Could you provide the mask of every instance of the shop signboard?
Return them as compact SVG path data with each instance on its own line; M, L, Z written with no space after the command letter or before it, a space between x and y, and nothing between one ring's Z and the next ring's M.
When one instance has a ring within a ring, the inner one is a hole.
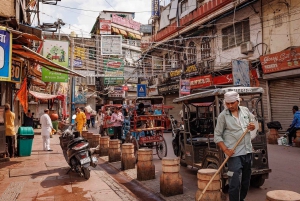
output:
M212 85L213 83L212 75L205 75L203 76L199 76L191 78L190 79L190 88L193 89L202 88L207 87Z
M100 35L105 34L110 35L111 33L111 20L101 19L100 20Z
M140 25L140 32L143 33L147 33L151 34L152 32L152 25L150 24L151 25L148 24L146 25Z
M108 93L108 97L115 98L121 98L125 97L125 93L124 92L123 87L113 87L111 91Z
M216 85L221 85L232 84L233 82L233 77L231 73L230 74L226 74L221 76L217 76L213 78L213 84Z
M249 64L250 64L248 60L233 60L232 63L232 68L233 80L233 84L236 86L241 86L250 87L250 77Z
M122 77L110 77L106 78L105 76L104 81L104 85L122 85L124 82L124 78Z
M298 68L300 67L300 47L294 47L280 52L267 55L263 56L260 57L261 65L262 65L263 73L265 74L282 71Z
M123 84L124 80L124 62L122 59L112 58L110 59L106 59L103 61L104 65L104 71L105 76L104 80L104 84L112 85L116 85Z
M140 30L140 25L141 25L140 23L133 20L130 20L126 18L121 17L116 14L112 14L112 23L118 24L138 31Z
M188 79L183 79L185 80L181 80L180 89L180 94L185 95L189 95L190 93L190 80Z
M11 71L11 82L13 82L20 83L21 79L22 64L23 64L22 60L16 58L12 58Z
M160 15L160 1L158 0L152 0L151 4L152 8L151 13L152 17L159 17Z
M44 40L43 51L43 56L55 63L67 68L69 67L69 43L66 41L46 40ZM68 82L68 74L54 72L47 69L43 67L42 70L42 81L47 82Z
M181 75L182 70L180 69L176 69L178 70L170 71L169 74L169 78L171 78L173 80L178 80Z
M101 55L122 55L122 36L120 35L102 35L101 38Z
M149 86L148 89L148 94L149 96L153 96L158 95L158 91L157 86Z
M11 79L11 68L12 50L12 35L10 32L6 31L6 28L0 26L0 81L10 81Z
M186 70L185 71L185 75L190 76L194 76L199 75L198 69L196 65L194 63L193 65L187 66Z
M158 91L159 95L161 95L169 93L179 92L179 82L174 82L172 83L158 86Z

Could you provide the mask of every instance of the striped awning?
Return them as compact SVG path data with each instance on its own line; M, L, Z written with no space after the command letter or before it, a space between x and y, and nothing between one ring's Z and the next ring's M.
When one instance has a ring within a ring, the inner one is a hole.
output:
M112 32L115 33L120 34L120 32L118 28L112 27L110 28L112 28Z
M141 40L141 35L137 34L135 34L136 38L137 39Z
M134 33L128 32L128 37L130 37L134 39L136 38L136 35Z
M119 29L121 35L122 34L124 36L128 36L127 32L125 30Z

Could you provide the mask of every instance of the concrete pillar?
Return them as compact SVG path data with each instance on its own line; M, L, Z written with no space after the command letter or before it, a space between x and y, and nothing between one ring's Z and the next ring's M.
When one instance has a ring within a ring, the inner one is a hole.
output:
M134 147L133 143L126 143L122 144L122 153L121 164L121 168L122 170L133 169L135 168L136 159L134 155Z
M266 197L266 201L300 201L300 194L292 191L284 190L275 190L267 192Z
M148 180L155 179L155 167L153 163L153 156L152 149L139 149L137 155L138 155L137 172L137 178L139 181L143 181Z
M217 174L209 186L206 191L201 198L201 201L208 201L212 200L217 201L221 201L222 199L221 187L220 174ZM197 174L198 182L198 189L195 196L195 201L199 201L198 200L202 192L206 186L209 182L212 177L217 171L216 169L200 169Z
M104 137L100 137L100 152L99 156L108 156L109 144L109 137L105 136Z
M121 160L121 155L120 144L120 140L116 139L111 139L113 140L109 140L109 150L108 154L109 158L109 162L116 162Z
M183 181L181 175L179 174L180 166L179 161L181 160L178 158L163 158L162 161L162 173L160 177L160 193L165 196L172 196L180 194L183 194Z

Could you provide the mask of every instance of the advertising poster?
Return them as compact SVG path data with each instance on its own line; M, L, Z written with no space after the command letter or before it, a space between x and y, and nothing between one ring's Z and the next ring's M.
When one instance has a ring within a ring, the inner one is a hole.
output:
M105 34L110 35L111 33L111 20L100 19L100 35Z
M6 28L0 26L0 81L10 81L11 79L11 65L12 47L12 35L10 32L6 31Z
M69 67L69 43L65 41L45 40L44 41L43 52L43 56L55 63L56 63L67 68ZM68 75L63 73L57 73L49 70L45 68L42 68L42 81L47 82L68 82Z
M249 61L245 60L233 60L232 62L232 66L233 84L236 86L241 86L250 87L250 80Z
M190 93L190 80L188 79L184 79L186 80L181 80L180 90L180 94L185 95L189 95Z
M120 35L102 35L101 38L101 55L122 55L122 36Z
M104 81L105 84L121 84L123 83L124 79L123 77L124 75L124 61L121 59L113 58L111 59L106 59L102 62L104 62L104 72L105 76ZM122 83L120 83L121 81Z
M80 86L75 86L75 96L74 100L75 104L86 104L87 102L87 97L86 99L87 92L82 90L82 87Z

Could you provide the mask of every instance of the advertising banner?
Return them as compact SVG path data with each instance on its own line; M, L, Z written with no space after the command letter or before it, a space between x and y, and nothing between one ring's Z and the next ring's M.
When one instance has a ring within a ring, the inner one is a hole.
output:
M19 83L21 81L21 77L22 65L23 64L22 60L16 58L12 58L11 73L11 82L14 82Z
M207 87L212 85L212 75L203 75L205 76L201 76L190 78L190 87L191 89L202 88Z
M86 97L87 93L86 91L82 91L81 86L75 86L75 95L74 100L75 104L85 104L87 103L87 99Z
M263 56L260 57L261 65L262 65L263 73L267 74L270 73L299 68L300 66L300 47L295 47L276 53Z
M185 75L190 76L194 76L199 75L198 69L194 63L193 65L187 66L186 70L185 71Z
M158 95L158 90L156 86L151 86L148 88L148 92L149 96L153 96Z
M158 86L158 91L159 95L161 95L174 92L177 93L175 92L179 92L179 82L172 82L174 83L165 84L167 85L162 85Z
M160 1L158 0L152 0L151 4L152 8L151 13L152 17L159 17L160 15Z
M124 80L123 75L124 77L124 61L121 59L116 58L112 58L110 59L106 59L102 62L104 62L104 72L105 76L104 80L104 84L108 84L113 85L123 84Z
M140 30L140 25L141 25L140 23L133 20L130 20L119 16L115 14L112 14L112 23L118 24L138 31Z
M100 35L104 34L111 35L111 20L100 19Z
M55 63L68 68L69 66L69 43L65 41L45 40L44 41L43 52L43 56ZM42 70L42 81L47 82L68 82L68 75L63 73L59 73L51 71L43 67Z
M241 86L250 87L250 82L249 61L247 60L233 60L232 63L232 68L233 80L233 84L237 86Z
M181 80L180 93L180 94L185 95L189 95L190 93L190 80L188 79L184 79L186 80Z
M140 32L143 33L147 33L151 34L152 32L152 25L150 24L146 24L148 25L141 25L140 28Z
M125 95L124 91L122 87L113 87L113 90L110 91L108 95L108 97L117 98L123 98Z
M102 35L101 38L101 55L122 55L122 36L120 35Z
M0 26L0 81L10 81L11 79L11 65L12 47L12 35L10 32L6 31L6 28Z
M233 82L233 78L232 74L225 74L227 75L218 76L214 77L213 80L213 84L216 85L221 85L225 84L224 85L228 84L232 84Z

